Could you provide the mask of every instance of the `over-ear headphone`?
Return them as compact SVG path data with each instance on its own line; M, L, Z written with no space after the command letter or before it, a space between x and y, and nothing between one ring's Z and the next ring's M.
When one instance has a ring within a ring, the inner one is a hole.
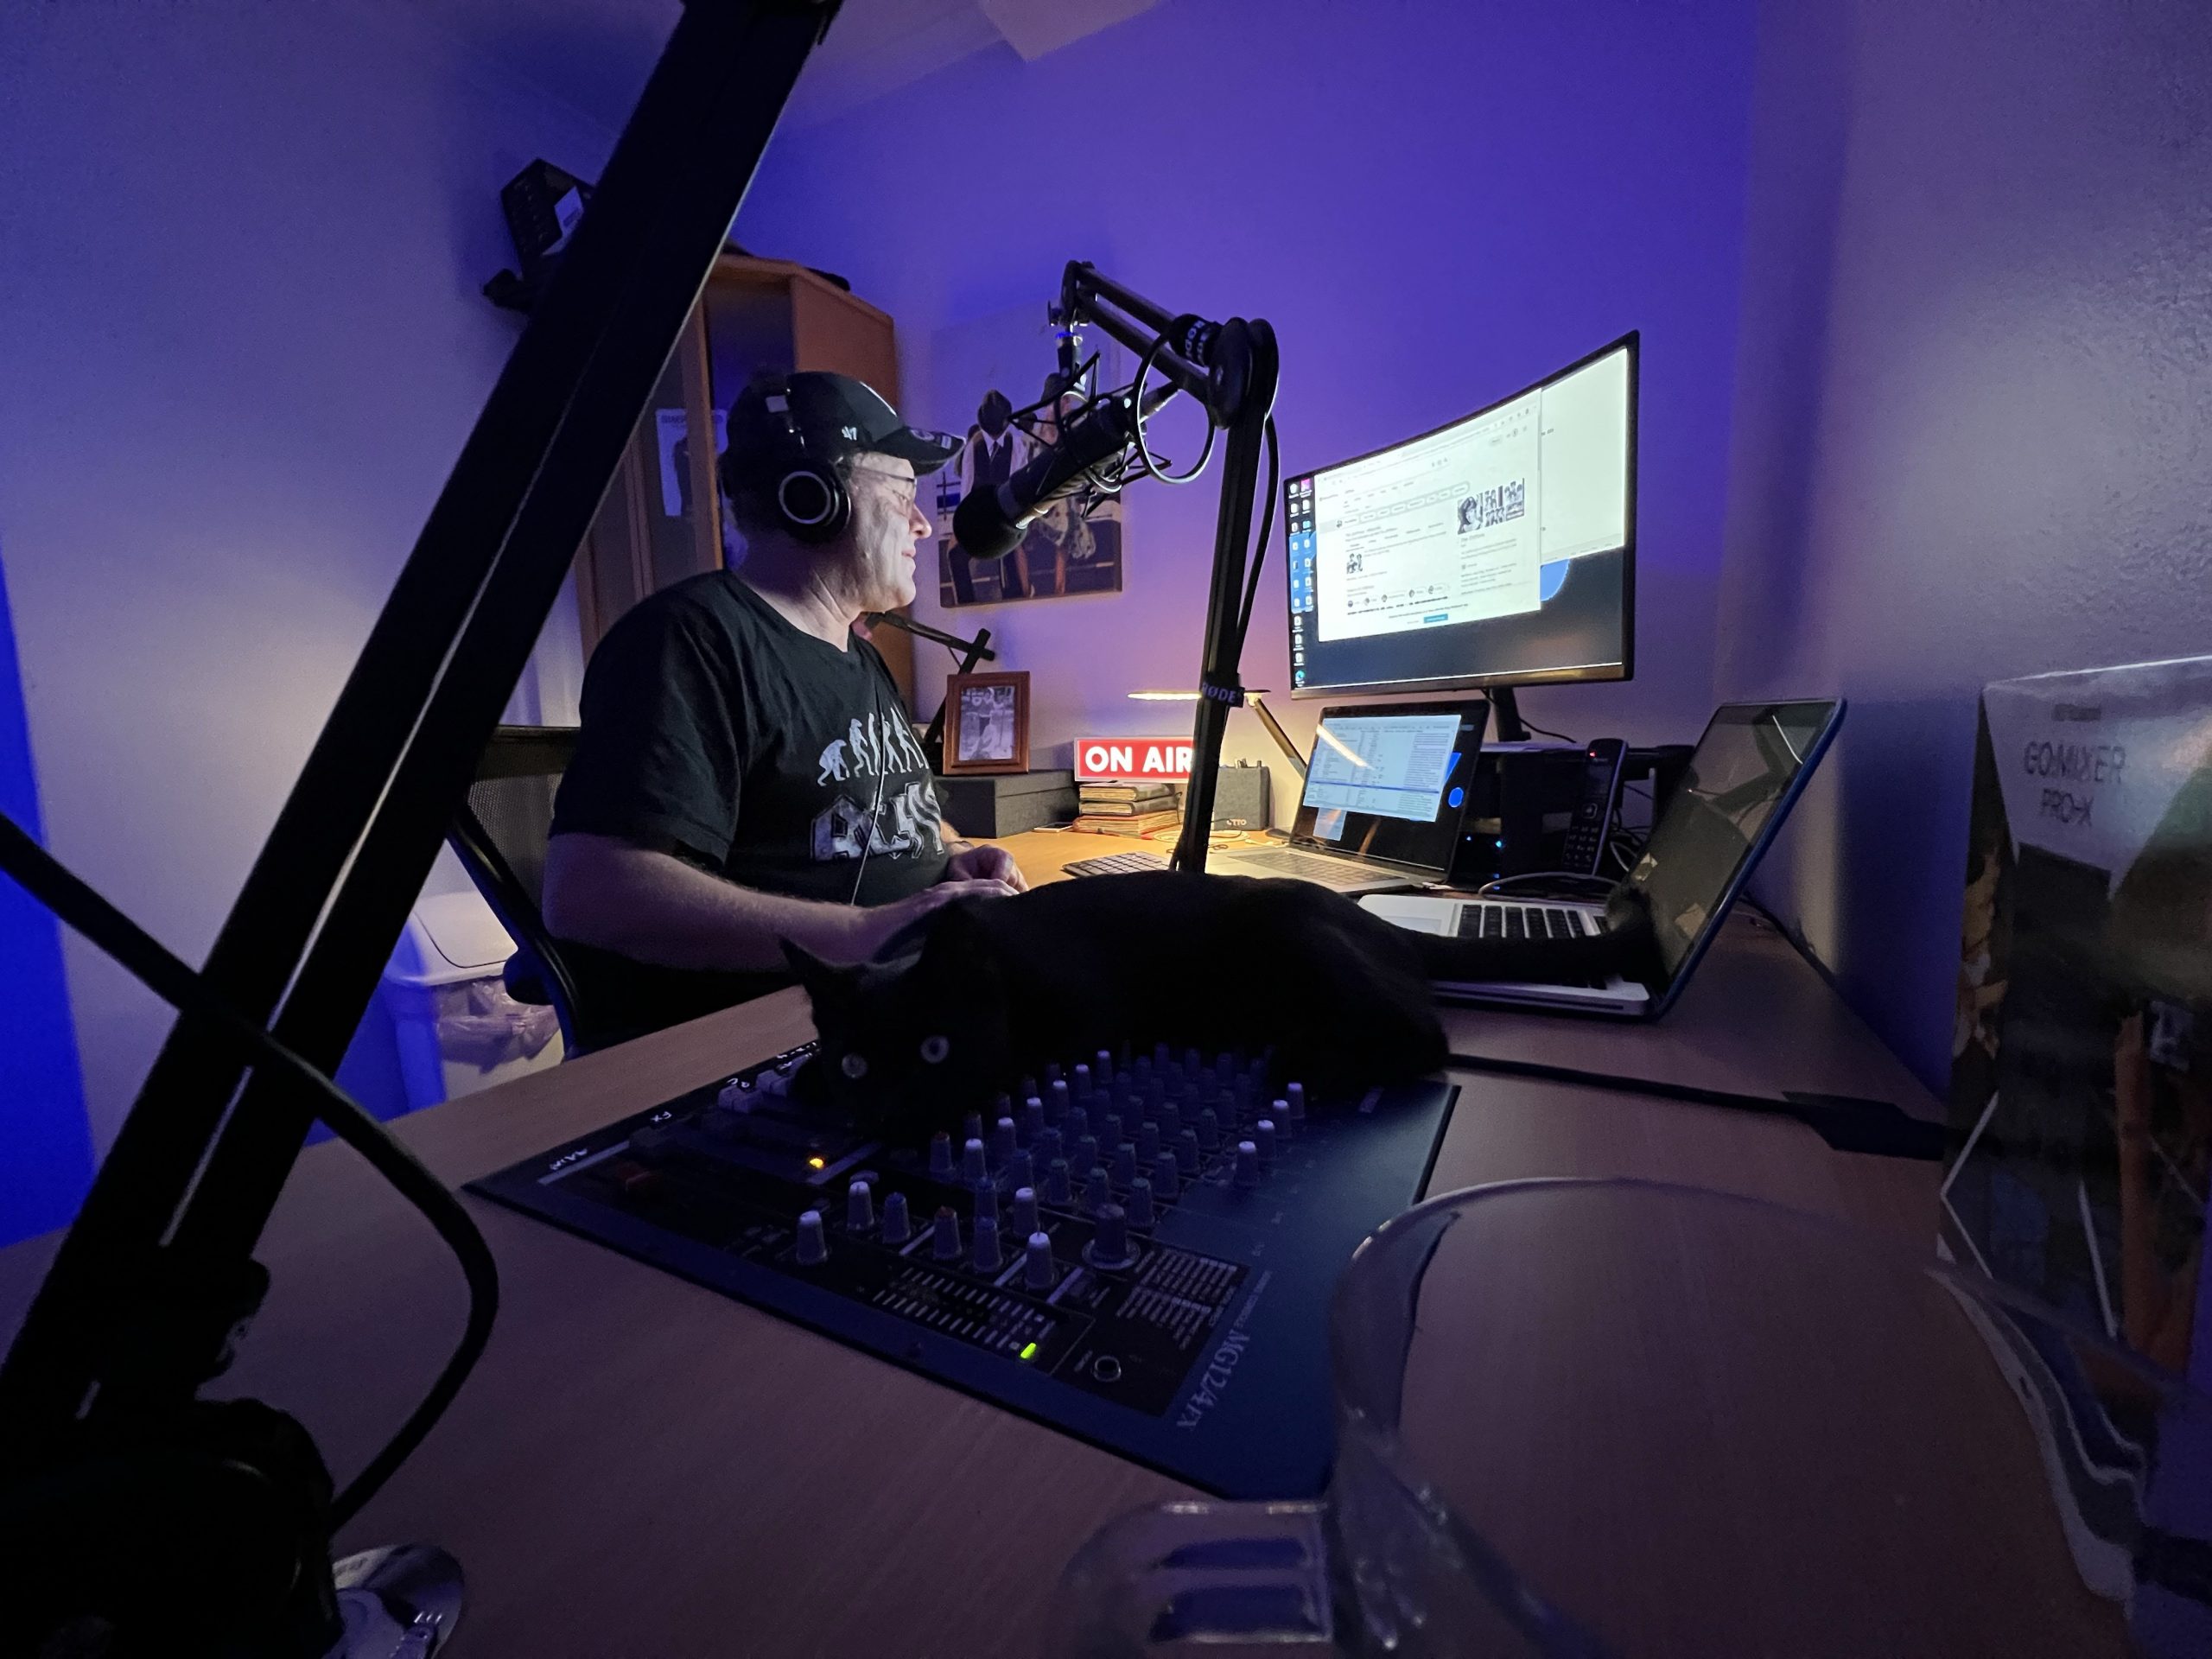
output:
M836 540L851 524L852 506L849 494L836 467L826 458L813 456L789 406L789 380L779 379L766 390L765 406L780 420L770 474L774 480L773 498L779 518L790 534L801 542L821 543Z

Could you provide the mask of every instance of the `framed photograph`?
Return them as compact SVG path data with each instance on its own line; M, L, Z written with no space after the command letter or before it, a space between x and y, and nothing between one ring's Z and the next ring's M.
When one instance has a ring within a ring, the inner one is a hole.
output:
M944 771L947 776L1026 772L1029 765L1029 675L1026 671L948 676Z

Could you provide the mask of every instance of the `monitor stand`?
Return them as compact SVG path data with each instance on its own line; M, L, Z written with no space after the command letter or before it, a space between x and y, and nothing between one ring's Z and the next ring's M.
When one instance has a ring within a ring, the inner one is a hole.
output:
M1499 743L1524 743L1531 741L1532 733L1519 716L1515 687L1497 686L1486 689L1484 695L1489 699L1492 728L1492 741Z

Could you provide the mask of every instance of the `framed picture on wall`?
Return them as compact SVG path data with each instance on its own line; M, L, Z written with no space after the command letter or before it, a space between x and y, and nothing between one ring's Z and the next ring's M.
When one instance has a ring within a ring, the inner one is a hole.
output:
M947 776L1027 772L1029 763L1029 675L1026 671L948 676L944 771Z

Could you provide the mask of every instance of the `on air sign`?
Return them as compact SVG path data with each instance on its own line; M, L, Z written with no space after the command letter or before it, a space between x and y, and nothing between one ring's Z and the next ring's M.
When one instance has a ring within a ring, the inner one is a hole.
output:
M1079 782L1130 780L1187 781L1189 775L1192 745L1188 738L1079 738L1075 744L1075 774Z

